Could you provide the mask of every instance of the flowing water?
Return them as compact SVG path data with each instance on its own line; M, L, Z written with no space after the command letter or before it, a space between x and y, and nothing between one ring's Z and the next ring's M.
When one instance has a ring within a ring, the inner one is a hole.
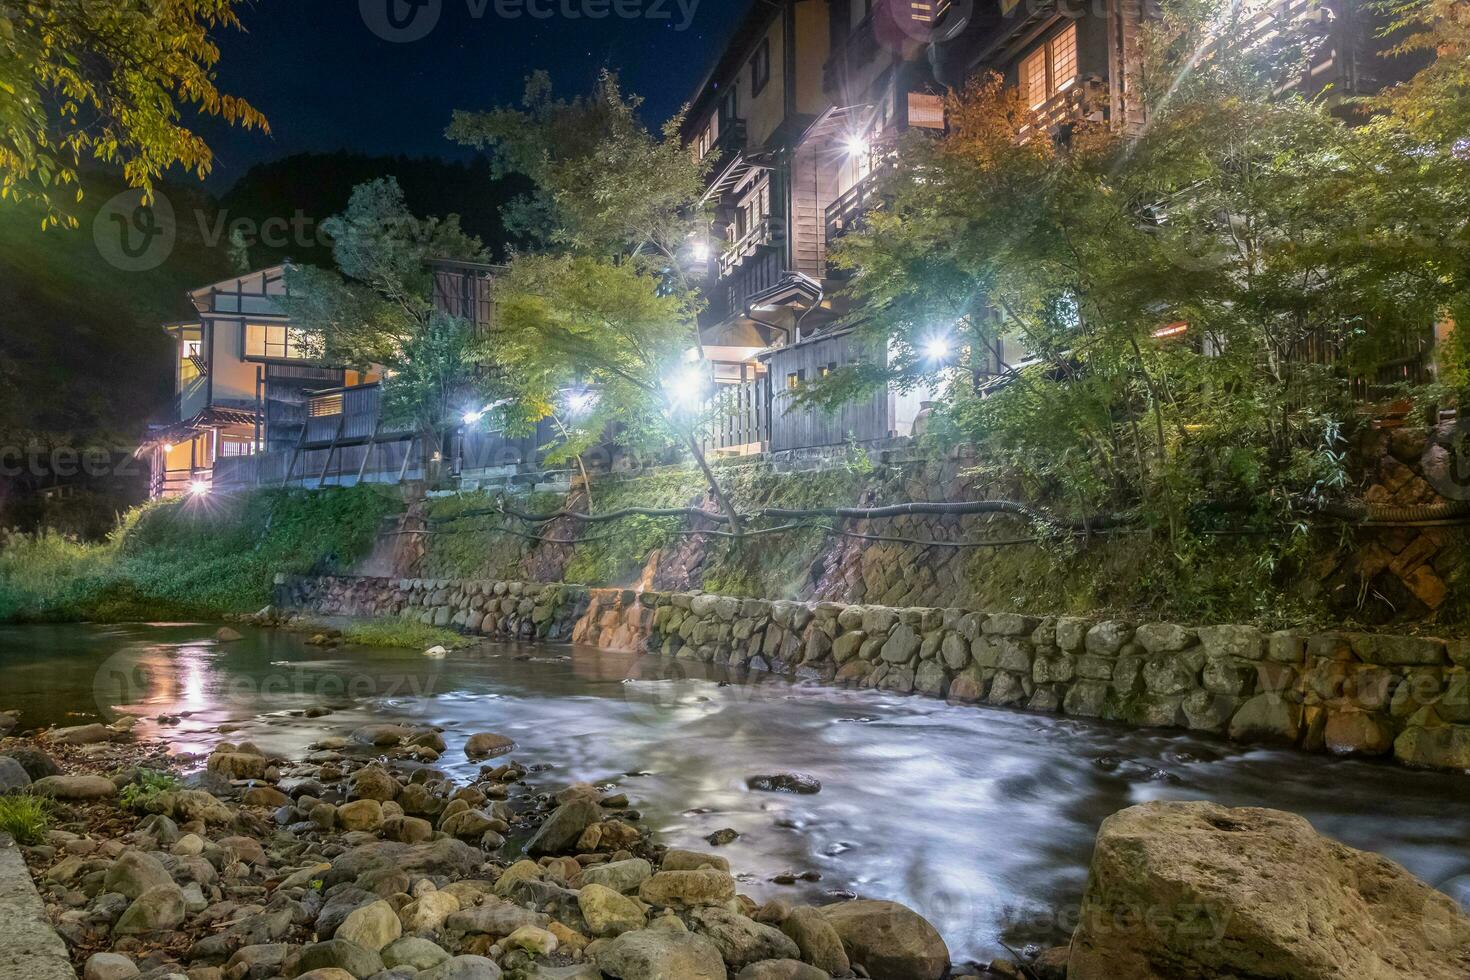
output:
M344 734L360 724L398 720L443 727L449 748L438 766L465 779L479 768L463 760L462 742L476 731L495 731L517 739L516 759L554 765L532 781L549 787L580 779L619 785L666 844L703 849L706 834L733 827L740 838L722 849L752 896L817 902L851 894L902 900L937 923L958 959L987 959L1008 947L1064 942L1076 914L1097 825L1117 809L1154 799L1207 799L1233 806L1268 806L1300 813L1326 834L1397 860L1421 877L1460 895L1470 881L1470 777L1407 771L1392 766L1241 747L1183 734L1141 732L1100 724L875 693L838 691L678 662L555 646L484 645L434 661L410 650L314 649L293 634L249 630L243 642L217 646L203 623L0 628L0 709L20 708L24 728L114 718L119 711L144 717L141 736L164 735L178 753L202 753L220 739L250 739L268 750L292 755L323 734ZM821 793L807 796L751 792L747 776L798 771L820 779ZM308 721L298 713L317 704L336 708L330 716ZM155 719L187 712L176 726ZM225 723L240 726L225 737L214 730Z

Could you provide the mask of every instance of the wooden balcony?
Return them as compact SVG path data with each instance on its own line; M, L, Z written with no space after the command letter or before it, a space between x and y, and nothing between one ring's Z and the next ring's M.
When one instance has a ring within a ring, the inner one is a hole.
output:
M849 232L861 226L864 216L881 203L878 187L879 172L874 171L832 202L825 210L825 240L829 245Z
M720 121L720 134L706 152L705 157L728 161L746 148L748 129L745 119L729 119Z
M747 260L765 250L775 247L783 240L785 232L785 223L781 219L768 216L752 226L745 235L728 247L718 259L719 277L724 280L738 270Z
M1106 122L1109 117L1108 87L1105 81L1095 76L1077 80L1033 109L1033 120L1021 130L1022 135L1028 135L1039 130L1055 135L1063 131L1064 127L1083 121Z

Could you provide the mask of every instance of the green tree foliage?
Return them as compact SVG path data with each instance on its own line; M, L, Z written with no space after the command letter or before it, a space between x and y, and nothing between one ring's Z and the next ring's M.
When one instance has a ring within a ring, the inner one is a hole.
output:
M737 516L701 449L701 428L709 417L710 365L687 352L703 352L697 323L702 300L686 269L692 245L707 229L702 201L705 166L695 161L677 137L681 118L672 119L659 133L650 132L638 118L640 99L623 95L614 76L605 73L590 96L569 101L555 99L545 74L530 79L523 107L457 113L448 135L459 142L493 151L497 168L529 177L536 189L517 206L518 227L532 238L532 247L514 257L496 287L498 327L486 356L516 392L512 411L522 423L555 416L570 434L564 455L580 454L616 421L619 440L639 448L679 445L695 457L727 516ZM576 397L575 412L557 409Z
M950 100L948 135L910 139L884 179L888 205L838 248L837 261L855 272L851 290L859 335L890 356L811 385L804 398L829 405L877 384L943 386L935 428L941 437L976 442L998 467L1019 475L1032 492L1085 514L1126 510L1169 532L1178 554L1204 506L1224 502L1266 521L1294 520L1304 504L1342 484L1341 431L1355 417L1354 396L1398 396L1395 369L1420 357L1436 321L1464 288L1466 169L1451 152L1426 152L1402 104L1367 126L1347 124L1326 101L1282 90L1310 51L1308 38L1286 37L1277 47L1253 45L1227 0L1176 0L1147 34L1140 88L1147 100L1148 124L1138 135L1084 122L1056 141L998 78L983 80ZM937 359L935 338L945 337L954 353Z
M151 192L155 181L176 163L204 178L212 167L213 155L207 143L181 121L185 111L218 117L247 128L269 129L266 119L246 101L218 91L213 73L220 54L210 36L212 31L238 27L237 0L5 0L0 3L0 199L38 199L45 205L45 224L75 223L67 211L67 198L80 199L78 169L86 159L118 166L129 184Z
M331 237L337 271L295 266L288 271L289 295L281 305L314 341L316 353L329 363L384 369L383 419L386 424L412 427L420 434L427 456L442 457L444 434L467 411L480 409L494 392L475 369L474 354L477 342L474 324L433 308L431 261L438 259L482 260L486 255L481 243L461 230L457 217L419 219L410 213L395 179L385 178L357 186L344 213L323 223L323 230Z

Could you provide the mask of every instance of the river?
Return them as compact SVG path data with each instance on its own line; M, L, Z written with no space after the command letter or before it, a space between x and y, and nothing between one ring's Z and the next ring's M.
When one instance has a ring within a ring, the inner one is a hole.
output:
M164 735L177 753L202 753L220 739L247 740L292 756L323 734L344 734L363 723L401 720L443 727L449 748L438 766L465 779L478 769L463 759L462 742L479 730L507 734L520 744L512 759L553 764L532 781L551 788L577 779L618 784L669 845L707 849L703 836L732 827L740 838L722 849L750 895L818 902L848 893L909 903L939 926L957 959L987 959L1009 948L1064 943L1080 899L1096 828L1107 814L1154 799L1207 799L1231 806L1267 806L1303 814L1320 831L1359 848L1380 852L1463 899L1470 895L1470 777L1407 771L1389 765L1234 746L1208 739L878 693L837 691L683 663L571 647L486 644L434 661L415 651L309 648L294 634L246 629L243 642L217 646L204 623L129 626L0 627L0 709L21 709L23 728L114 719L119 711L141 716L140 736ZM753 774L796 771L817 777L822 792L809 796L751 792L744 781ZM321 704L337 710L309 721L299 712ZM158 716L183 714L178 724L159 723ZM789 872L795 884L772 881ZM240 726L222 737L219 725Z

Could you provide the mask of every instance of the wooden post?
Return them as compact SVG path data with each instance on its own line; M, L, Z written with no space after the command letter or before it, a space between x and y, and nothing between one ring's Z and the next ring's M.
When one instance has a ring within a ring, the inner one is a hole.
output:
M418 438L416 435L411 435L408 446L406 447L404 459L398 478L397 483L401 485L404 481L409 462L412 457L415 444Z
M339 418L339 423L333 438L329 446L328 453L319 478L319 488L326 486L325 481L329 470L339 441L343 432L347 416L344 411Z
M282 488L288 487L296 460L305 442L307 433L307 423L303 421L303 428L297 444L293 449L282 483Z
M356 484L362 484L370 458L376 446L376 442L381 429L381 418L374 426L373 432L365 449L363 460L358 473Z

